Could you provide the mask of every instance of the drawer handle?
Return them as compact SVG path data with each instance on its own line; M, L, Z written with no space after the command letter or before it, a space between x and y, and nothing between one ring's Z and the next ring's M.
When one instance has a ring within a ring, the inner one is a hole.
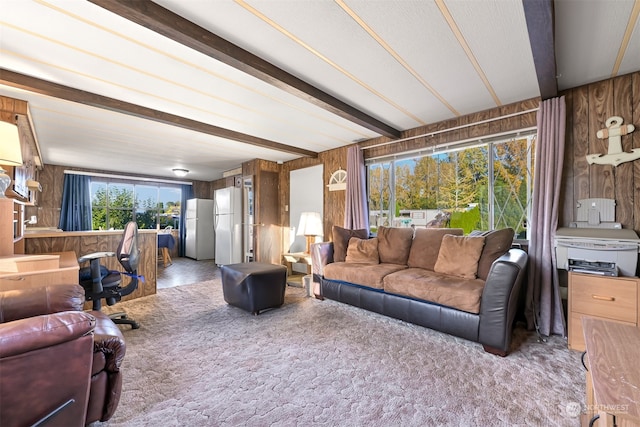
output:
M606 296L596 295L592 295L593 300L594 299L604 301L609 301L611 302L615 300L615 298L610 296Z
M25 278L21 276L17 277L8 277L4 279L6 280L17 281L21 281L25 280Z

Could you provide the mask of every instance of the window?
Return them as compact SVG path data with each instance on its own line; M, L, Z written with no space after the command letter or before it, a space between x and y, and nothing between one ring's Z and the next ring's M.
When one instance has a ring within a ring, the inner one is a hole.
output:
M378 226L404 226L425 227L430 223L438 222L440 226L464 229L465 233L478 229L490 229L512 227L516 232L516 238L527 239L527 222L530 214L531 190L533 171L533 153L536 135L528 135L482 143L469 144L442 151L412 155L398 156L392 159L375 160L368 162L368 188L371 231L375 232Z
M105 181L99 181L92 179L91 184L92 216L92 226L93 230L108 229L123 229L127 222L135 219L140 229L155 229L158 225L161 229L170 226L177 229L179 224L181 200L182 194L180 188L150 184L134 184Z

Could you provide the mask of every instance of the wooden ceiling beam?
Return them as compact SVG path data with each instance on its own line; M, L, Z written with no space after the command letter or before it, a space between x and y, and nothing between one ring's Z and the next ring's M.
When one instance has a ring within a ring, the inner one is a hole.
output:
M249 135L168 113L119 100L66 86L0 68L0 84L9 86L94 107L108 110L174 126L264 148L317 159L318 153L308 150Z
M554 5L553 0L522 0L533 57L542 101L558 96L557 74L556 67L554 35Z
M149 0L89 0L89 1L122 17L154 31L177 42L266 82L332 113L384 136L398 139L401 135L400 131L330 95L255 55Z

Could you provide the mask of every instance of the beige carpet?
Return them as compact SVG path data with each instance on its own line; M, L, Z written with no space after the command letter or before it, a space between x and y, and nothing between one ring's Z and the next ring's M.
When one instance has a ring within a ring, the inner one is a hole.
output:
M120 404L114 416L105 426L420 426L428 425L465 426L579 426L576 408L584 407L584 375L579 353L567 351L565 339L552 336L546 344L537 342L536 336L521 329L516 330L515 351L505 359L485 353L480 345L335 302L304 298L302 289L287 287L285 306L255 316L225 304L218 279L206 282L160 290L158 294L110 307L124 309L143 326L137 330L124 330L128 351L123 365L124 381Z

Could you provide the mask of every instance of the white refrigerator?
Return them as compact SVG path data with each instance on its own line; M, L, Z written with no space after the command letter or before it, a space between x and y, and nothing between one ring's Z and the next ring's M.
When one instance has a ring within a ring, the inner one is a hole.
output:
M224 265L238 263L242 262L242 192L241 188L231 187L215 190L214 200L215 204L214 213L215 239L215 261L217 265Z
M186 204L185 229L186 233L185 242L185 256L191 258L198 260L207 260L215 258L214 233L214 201L210 199L189 199Z

